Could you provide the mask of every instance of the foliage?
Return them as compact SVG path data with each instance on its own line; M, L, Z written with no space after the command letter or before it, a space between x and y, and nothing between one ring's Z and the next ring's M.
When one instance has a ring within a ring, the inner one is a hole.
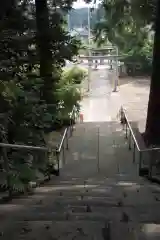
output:
M70 115L71 110L72 112L73 106L76 106L77 110L81 109L80 108L79 101L80 103L81 97L80 87L79 85L83 80L86 76L86 71L82 69L77 67L73 67L73 68L65 70L64 71L62 75L61 79L57 85L57 95L59 102L58 120L60 125L65 125L69 123Z
M149 12L149 7L146 6L146 2L143 6L143 2L135 1L131 1L121 0L119 1L109 0L107 1L103 1L102 5L105 10L105 19L97 24L95 28L96 41L98 41L100 45L105 41L109 40L112 44L118 46L120 54L124 55L124 62L130 61L130 63L135 69L135 61L137 61L136 66L138 63L140 70L141 74L147 73L151 74L151 65L152 51L153 41L150 40L151 27L147 27L148 22L144 16L148 16ZM154 12L152 8L150 8L150 14L152 15ZM142 11L143 15L141 16ZM150 22L151 24L151 17Z
M81 84L82 80L83 81L87 74L87 71L85 69L77 67L78 66L75 66L70 69L65 70L63 76L63 80L65 83L76 84Z
M0 42L1 51L0 54L0 100L1 104L0 117L0 138L1 142L13 144L21 144L37 146L46 146L44 135L48 129L56 125L57 119L59 116L59 105L63 100L63 107L68 107L68 112L71 108L70 101L66 102L68 98L61 95L62 101L56 93L59 91L58 84L61 78L62 72L61 68L65 63L65 59L72 60L73 55L78 54L79 42L68 34L64 27L65 23L60 12L58 11L59 7L68 9L71 3L64 3L64 1L59 1L55 8L52 0L48 3L46 0L33 2L29 0L7 0L0 10L1 23ZM48 159L45 153L41 153L24 150L18 150L8 149L6 155L1 149L1 161L0 166L1 170L5 175L7 170L5 165L3 159L8 159L9 163L11 187L16 191L24 191L30 181L35 180L40 176L44 176L47 172L48 166ZM70 96L75 94L74 90L69 89ZM6 181L0 183L5 188L7 188ZM42 4L36 6L37 2ZM39 16L41 12L43 16Z
M128 74L135 75L142 75L147 74L145 75L150 75L152 70L152 56L153 42L148 40L149 39L143 39L142 42L142 46L135 46L131 49L126 49L129 51L126 51L126 58L125 56L122 60L125 64L127 66Z

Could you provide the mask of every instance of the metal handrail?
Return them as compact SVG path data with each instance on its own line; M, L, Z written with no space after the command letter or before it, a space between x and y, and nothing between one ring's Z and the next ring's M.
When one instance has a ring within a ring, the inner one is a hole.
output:
M63 156L62 157L62 161L64 165L65 163L65 141L66 143L66 149L70 148L68 146L68 140L70 136L72 136L73 129L73 125L72 120L76 121L76 114L75 114L77 109L76 108L75 106L74 106L70 115L70 122L69 126L65 128L64 132L59 145L56 149L56 154L58 169L58 173L59 175L60 165L60 155L62 151Z
M132 134L132 136L134 140L137 147L137 151L138 150L142 152L156 151L160 150L160 147L156 147L155 149L155 147L151 148L140 149L140 148L137 141L131 126L125 111L122 106L121 108L122 110L124 115L127 122L127 124Z
M128 126L131 133L136 146L138 151L142 151L141 150L135 136L132 128L129 121L124 109L123 108L122 106L121 109L122 112L120 113L122 113L125 120L125 122ZM122 115L121 116L122 118Z
M48 149L49 148L37 146L26 145L16 144L2 143L0 143L0 147L10 148L15 149L23 149L34 150L47 151Z
M64 143L65 139L67 136L69 129L70 131L70 135L71 135L73 130L72 126L73 126L72 122L71 122L76 110L75 107L76 106L74 106L71 113L70 118L70 123L69 127L66 127L64 131L63 135L61 139L61 141L59 145L59 146L56 151L60 153ZM68 142L67 140L67 144L68 146ZM75 121L75 118L74 119Z
M128 138L128 128L129 130L129 151L131 148L131 136L134 142L133 161L134 163L135 161L135 148L136 146L138 153L139 151L139 174L141 170L142 160L142 153L151 152L151 153L153 152L160 151L160 148L159 147L155 147L149 148L146 147L142 149L140 147L137 140L132 128L132 127L127 116L126 112L123 107L121 107L120 112L120 119L122 124L126 125L126 138ZM149 165L151 168L152 164L151 162L152 160L152 155L151 158ZM151 169L149 169L149 175L151 175Z
M64 142L68 129L67 127L64 131L60 144L57 150L57 152L60 152Z
M46 152L46 153L50 150L46 147L36 146L27 145L15 144L4 143L0 143L0 147L2 148L3 154L4 168L6 172L6 178L8 193L9 198L11 198L13 194L12 191L11 184L10 171L9 160L7 154L6 148L15 149L23 149L32 150L37 151L35 150Z
M4 156L4 163L6 172L6 176L8 189L9 197L12 197L12 191L10 181L10 175L9 171L10 171L8 158L7 155L6 148L17 149L23 149L32 150L37 151L35 150L46 152L46 153L50 152L51 148L40 146L23 145L19 144L0 143L0 147L2 148ZM68 149L68 138L72 135L73 129L73 125L72 120L73 118L75 122L76 117L75 119L76 108L74 107L71 113L70 118L70 123L69 127L65 128L64 132L59 145L58 147L52 147L52 151L53 151L57 158L58 170L58 174L56 175L60 175L59 174L60 165L59 167L60 161L60 155L62 148L63 150L63 163L65 158L64 145L65 139L66 141L66 149ZM70 136L69 134L70 132Z

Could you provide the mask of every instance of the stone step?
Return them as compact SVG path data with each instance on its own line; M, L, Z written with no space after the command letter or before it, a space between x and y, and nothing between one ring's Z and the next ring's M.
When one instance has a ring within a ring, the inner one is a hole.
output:
M74 239L83 240L93 240L91 239L100 240L115 240L119 239L128 240L156 240L160 239L160 224L151 223L142 222L144 223L134 222L126 222L110 219L104 219L100 221L88 220L71 219L58 221L41 219L42 220L18 221L8 221L8 225L1 224L0 228L1 238L3 240L13 239L14 240L20 239L27 240L42 240L54 239L69 240Z
M59 203L55 204L57 205L49 206L39 206L41 205L36 206L36 205L31 207L27 212L27 213L25 211L25 214L33 214L32 213L36 214L41 212L44 213L46 209L46 214L51 213L49 212L61 213L69 211L69 212L74 213L88 213L86 212L98 213L106 215L107 214L110 212L118 212L122 210L122 206L117 205L111 206L105 206L105 207L100 205L100 206L89 205L85 204L79 205L63 205ZM123 209L130 209L131 212L133 210L133 206L124 206ZM112 211L110 210L112 207Z
M83 133L83 135L88 139L89 137L92 140L96 140L95 135L96 137L99 131L99 135L102 139L106 139L108 143L109 142L112 142L109 140L112 140L116 138L116 140L124 138L124 136L121 125L120 126L119 122L110 122L112 123L104 122L97 122L93 123L89 122L89 123L87 122L80 124L77 124L75 129L73 133L73 138L70 139L72 143L74 140L78 140L80 135L81 137ZM108 135L112 135L112 139L108 138ZM94 139L93 139L90 137L94 137Z
M102 198L96 199L98 198L92 198L92 196L83 198L79 196L77 197L66 197L68 198L63 197L59 197L55 199L51 199L45 200L45 205L57 204L61 205L65 205L82 206L86 205L97 206L105 207L114 206L118 206L118 201L120 200L109 197L104 199Z
M17 221L69 221L81 220L90 221L99 221L114 220L118 219L120 221L123 217L123 213L122 209L115 208L113 209L109 208L104 211L101 210L101 212L97 211L98 212L87 212L86 210L83 212L73 212L71 208L65 209L62 208L61 211L56 212L52 212L50 209L42 211L38 210L40 209L36 209L36 210L31 212L29 211L26 213L22 215L20 214L16 216L15 216L14 220ZM66 212L63 211L66 210Z
M148 207L153 207L153 206L158 208L160 207L160 203L153 199L147 199L147 202L145 202L145 199L139 198L138 197L135 201L135 196L133 199L129 198L128 199L121 197L123 198L104 198L100 199L89 197L77 196L75 197L69 197L60 199L60 198L53 199L41 201L41 200L34 203L34 205L32 202L32 206L41 207L41 208L45 207L49 207L51 209L55 208L58 206L64 207L69 206L73 206L74 208L78 207L89 206L94 208L99 207L103 208L116 207L127 207L140 209L140 208L144 209Z
M114 185L116 185L117 181L116 176L113 177L115 178L110 178L104 175L101 175L101 173L97 174L97 178L91 177L87 179L82 177L71 177L63 175L63 169L62 172L59 178L54 179L47 183L46 183L44 187L40 187L41 189L45 188L47 193L47 188L48 186L48 190L52 190L54 191L61 190L61 189L65 191L70 190L78 191L82 188L92 188L92 189L98 186L99 185L103 186L107 189ZM52 189L49 189L49 187L52 187Z
M87 190L89 189L83 190L83 189L78 191L68 190L57 191L50 193L46 194L46 196L49 195L47 196L51 195L55 197L75 197L82 196L87 197L92 196L94 198L103 198L103 197L105 198L114 196L116 193L116 197L119 191L118 190L120 189L114 190L102 189L103 188L99 189L98 188L96 189L91 189ZM40 191L38 194L40 195Z
M38 221L20 222L13 222L10 228L4 229L1 239L6 240L10 239L15 240L19 239L28 240L42 240L40 239L46 240L50 239L70 240L74 239L79 240L93 240L91 239L100 240L115 240L119 239L128 240L144 240L148 238L137 238L137 236L140 236L140 226L139 228L132 223L125 223L116 221L112 222L105 220L101 222L93 221L81 221L77 220L73 221L44 221L46 220L41 221L37 220Z
M47 200L47 198L43 200L39 200L34 203L36 205L40 205L51 206L54 204L67 205L71 205L78 206L85 205L100 206L104 207L113 206L117 206L118 202L121 200L118 196L114 198L110 196L93 197L92 195L72 195L68 196L61 196L53 198L50 196Z
M9 219L13 221L17 220L34 221L42 220L45 221L61 221L69 219L70 220L85 220L92 221L90 220L99 221L103 221L104 219L108 219L112 220L116 219L120 221L123 219L123 214L127 215L128 221L132 221L142 223L144 222L149 223L160 223L159 211L156 210L159 209L160 205L159 203L146 204L145 202L138 205L134 203L132 204L127 204L124 202L119 202L115 205L108 204L106 203L102 204L98 202L91 202L90 205L85 201L78 201L78 205L76 200L62 203L54 200L49 203L45 201L41 203L29 205L23 208L23 206L1 205L0 214L1 218L5 221L5 220ZM12 215L11 208L14 212L18 207L22 209L17 213ZM4 207L8 209L8 215L7 213Z
M16 219L21 219L21 220L25 219L30 220L37 220L35 219L44 220L54 220L52 221L61 220L89 220L100 221L106 219L123 221L124 216L125 214L126 219L129 219L125 221L133 221L135 218L135 209L131 207L122 207L124 208L118 207L112 207L105 208L101 207L81 206L57 206L57 208L33 208L26 213L24 214L22 218L17 217Z

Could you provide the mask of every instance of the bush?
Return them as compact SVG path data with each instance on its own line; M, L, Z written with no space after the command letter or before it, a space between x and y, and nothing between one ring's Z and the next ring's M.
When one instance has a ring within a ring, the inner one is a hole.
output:
M123 53L127 56L123 59L123 61L125 64L128 76L129 75L134 76L138 76L151 75L152 69L152 57L153 45L153 41L151 40L146 39L142 39L142 44L138 45L138 42L136 46L133 45L131 49L128 49Z
M135 61L134 56L132 56L132 57L124 59L124 64L125 62L126 69L128 76L143 76L150 75L152 70L152 61L150 59L140 58L137 57Z
M59 75L59 81L56 87L57 91L56 100L56 106L52 104L48 104L44 101L41 100L40 90L44 83L42 79L33 74L29 78L21 77L21 81L17 85L18 80L6 82L0 80L0 95L2 106L2 110L5 111L1 113L0 130L0 136L2 143L6 138L9 143L26 144L36 146L46 146L46 142L44 138L45 133L60 129L64 126L67 126L70 122L70 112L72 111L74 104L79 110L79 102L81 98L80 91L75 82L75 77L68 76L68 80L66 82L65 74L60 72ZM34 152L27 150L14 150L12 149L7 151L7 157L9 162L10 172L10 180L11 188L14 193L28 191L29 182L36 182L40 179L44 179L46 175L48 176L51 170L50 161L47 155L42 152ZM2 180L0 177L0 191L4 191L8 189L7 181L5 176ZM0 175L5 174L5 168L3 160L0 164ZM1 160L4 158L2 150L0 153ZM54 158L51 166L54 168ZM55 88L51 91L55 92ZM7 108L11 111L6 111ZM81 74L82 79L83 74Z
M150 75L152 70L152 53L151 51L149 57L143 48L140 52L140 49L139 52L133 52L132 55L129 55L124 58L123 61L124 62L126 67L127 73L130 76L141 76Z
M81 97L80 87L76 86L82 81L85 76L85 71L82 69L76 67L72 67L74 68L65 70L64 71L58 84L57 85L57 95L58 109L55 123L54 124L53 129L58 129L64 126L65 126L69 125L70 121L70 114L74 106L76 106L78 112L80 108L80 103Z
M63 81L66 82L74 84L81 84L81 83L87 75L87 71L84 69L80 68L76 66L74 66L74 67L68 70L68 69L64 71L63 76Z

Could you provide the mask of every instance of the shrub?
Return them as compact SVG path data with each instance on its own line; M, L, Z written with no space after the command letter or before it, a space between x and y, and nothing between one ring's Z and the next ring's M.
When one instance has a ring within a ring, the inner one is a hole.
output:
M145 75L150 75L152 71L152 57L153 45L153 41L151 40L146 39L142 40L142 42L144 44L138 45L134 46L130 49L126 49L128 50L124 53L126 55L123 60L126 66L128 75L136 76Z
M150 75L152 70L152 60L150 59L146 59L145 57L137 56L135 59L135 56L131 56L131 57L124 59L125 67L126 65L127 74L130 76L141 76Z
M2 106L0 124L0 137L2 142L7 140L10 143L24 144L38 146L46 146L46 142L44 138L45 134L48 131L56 130L69 124L70 120L70 113L74 105L79 109L79 102L81 97L79 88L74 83L75 81L70 77L66 82L65 75L60 72L58 76L60 77L57 85L56 106L52 104L48 104L44 101L41 100L40 90L44 83L42 79L33 74L29 78L21 76L21 81L18 82L17 78L13 81L5 82L0 80L0 95ZM14 193L28 191L29 182L36 182L40 179L44 179L46 175L48 175L53 172L54 164L54 158L50 161L49 157L45 153L41 152L26 150L9 149L6 154L8 159L10 172L9 176L10 182L10 187ZM5 156L2 150L0 153L1 160L0 165L0 176L4 175L3 179L0 178L0 191L4 191L8 189L8 184L6 180L5 167L3 159ZM54 93L55 89L53 89Z
M73 68L65 70L63 74L63 81L66 82L74 84L81 84L81 83L87 75L87 71L85 69L77 67L78 66L74 66Z
M58 110L55 123L54 125L54 129L60 128L64 126L69 125L70 121L70 114L74 106L76 106L78 112L80 108L80 107L79 103L81 99L81 96L80 87L77 86L78 83L82 81L85 75L85 71L76 67L72 67L74 68L65 70L64 71L58 84L57 85L57 94ZM79 81L76 80L78 79Z

